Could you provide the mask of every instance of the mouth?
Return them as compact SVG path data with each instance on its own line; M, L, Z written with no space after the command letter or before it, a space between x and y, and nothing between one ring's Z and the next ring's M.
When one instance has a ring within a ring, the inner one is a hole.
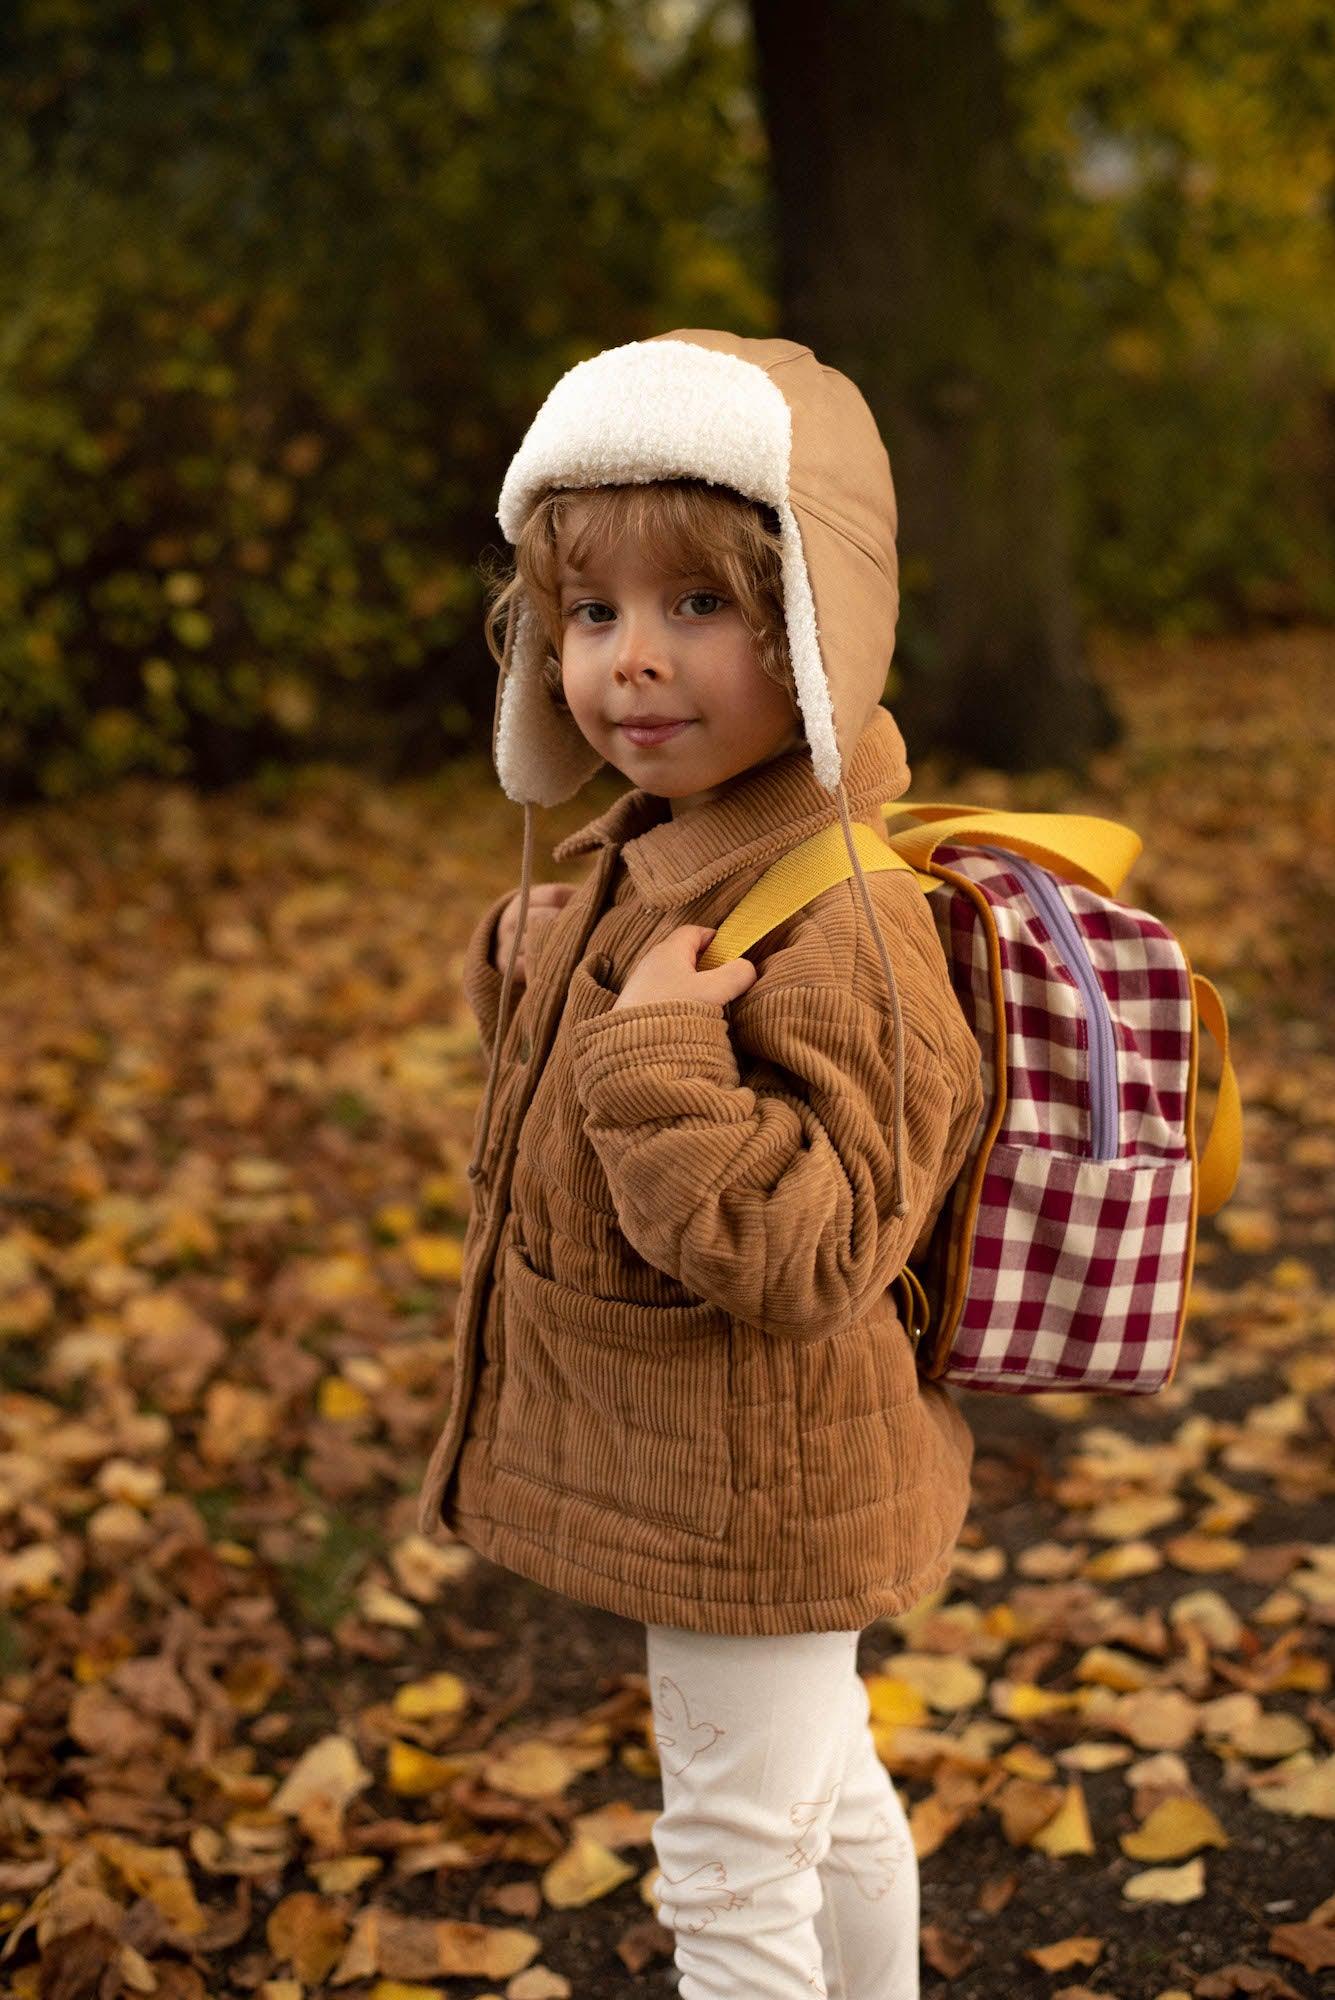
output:
M691 726L692 718L687 718L671 723L647 725L624 722L617 725L622 734L638 746L650 746L665 742L678 735L687 727Z

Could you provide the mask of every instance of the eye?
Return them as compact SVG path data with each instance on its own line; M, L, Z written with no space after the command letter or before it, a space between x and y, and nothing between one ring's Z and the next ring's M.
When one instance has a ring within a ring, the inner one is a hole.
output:
M718 593L706 590L698 590L689 593L683 602L689 604L699 604L702 600L711 607L717 607L725 604L727 600ZM707 612L700 615L709 615Z
M610 606L600 601L583 601L572 606L567 610L566 615L570 620L578 619L580 613L586 611L592 612L599 611L606 611L615 616ZM593 619L593 623L605 623L605 620Z

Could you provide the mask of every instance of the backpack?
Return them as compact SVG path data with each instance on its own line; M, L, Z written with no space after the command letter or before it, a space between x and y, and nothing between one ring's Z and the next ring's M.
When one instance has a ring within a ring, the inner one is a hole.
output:
M863 870L909 869L929 896L953 989L979 1047L985 1103L960 1172L893 1283L921 1375L977 1390L1019 1393L1080 1389L1149 1395L1172 1382L1187 1309L1198 1217L1219 1210L1233 1191L1241 1155L1242 1117L1223 1004L1211 981L1192 971L1180 943L1162 922L1114 895L1143 844L1130 827L1090 816L897 801L884 805L885 839L859 821L851 826ZM781 857L718 928L699 964L717 964L738 954L852 869L841 827L834 823ZM1215 1112L1203 1152L1196 1151L1195 1112L1201 1027L1215 1039L1223 1062Z

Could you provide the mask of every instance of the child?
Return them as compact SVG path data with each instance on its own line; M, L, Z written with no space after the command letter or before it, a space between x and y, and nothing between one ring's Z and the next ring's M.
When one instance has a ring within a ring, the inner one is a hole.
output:
M910 781L900 732L881 703L898 612L895 497L885 448L860 392L800 344L690 329L611 349L571 369L550 392L507 471L498 515L517 562L491 613L505 624L492 752L505 794L525 807L521 886L485 911L465 953L464 985L491 1061L474 1154L450 1412L425 1476L421 1529L442 1519L478 1552L567 1595L643 1621L665 1806L654 1827L660 1916L674 1930L682 2000L907 2000L918 1993L918 1875L904 1813L872 1740L856 1645L865 1624L908 1608L943 1581L968 1504L972 1437L944 1386L921 1379L888 1286L928 1234L983 1109L980 1062L915 875L859 868L848 815L872 825ZM746 957L698 970L696 957L753 881L830 819L833 793L853 873L772 929ZM607 760L636 786L553 852L596 857L582 885L531 885L532 808L568 798ZM634 715L671 718L671 728L633 730Z

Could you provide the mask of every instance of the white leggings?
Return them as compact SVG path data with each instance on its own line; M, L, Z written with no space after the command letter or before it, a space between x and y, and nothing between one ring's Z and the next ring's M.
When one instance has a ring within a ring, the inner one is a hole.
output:
M856 1668L857 1630L739 1638L651 1624L646 1627L648 1673L665 1803L653 1831L660 1919L674 1934L680 2000L919 2000L919 1882L916 1858L903 1807L870 1735L868 1694Z

